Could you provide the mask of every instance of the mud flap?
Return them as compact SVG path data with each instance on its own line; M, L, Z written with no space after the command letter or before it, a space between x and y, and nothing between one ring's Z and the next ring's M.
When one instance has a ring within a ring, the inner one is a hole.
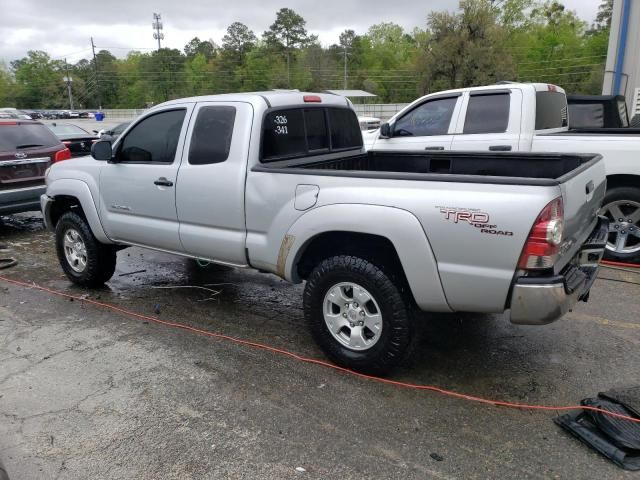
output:
M640 424L606 415L602 413L590 411L569 413L555 418L554 422L622 468L633 471L640 471ZM581 402L583 406L595 407L611 412L640 419L640 387L615 390L599 394L598 398L587 398Z

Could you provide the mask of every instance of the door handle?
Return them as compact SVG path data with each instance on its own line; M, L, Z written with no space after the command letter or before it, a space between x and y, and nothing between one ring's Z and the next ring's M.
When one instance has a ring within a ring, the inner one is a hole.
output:
M171 187L174 185L172 181L169 180L164 177L160 177L155 181L154 182L155 185L160 186Z
M434 151L442 151L446 148L443 146L429 146L425 148L425 150Z
M510 151L512 150L512 146L510 145L495 145L489 147L489 151Z

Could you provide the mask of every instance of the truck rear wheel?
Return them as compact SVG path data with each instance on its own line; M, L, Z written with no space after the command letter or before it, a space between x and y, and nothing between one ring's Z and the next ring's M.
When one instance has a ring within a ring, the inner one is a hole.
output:
M102 244L94 237L89 226L82 216L74 212L67 212L61 216L56 226L56 248L59 261L64 272L73 283L86 287L98 287L102 285L112 277L116 267L116 249L111 246Z
M308 278L303 297L305 317L310 326L313 337L328 357L338 365L362 372L377 374L387 373L403 361L409 353L413 337L413 328L409 305L394 281L378 267L365 259L348 255L340 255L323 260L312 272Z
M607 191L600 214L608 216L610 223L610 232L605 254L605 258L626 262L640 260L640 190L632 187L614 187Z

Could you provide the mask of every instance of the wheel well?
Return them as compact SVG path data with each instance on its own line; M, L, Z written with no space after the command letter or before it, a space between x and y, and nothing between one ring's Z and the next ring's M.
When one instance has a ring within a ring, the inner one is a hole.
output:
M619 174L617 175L611 175L607 177L607 190L618 187L631 187L638 188L638 185L640 185L640 176L637 175Z
M385 237L377 235L342 231L335 231L320 234L314 237L304 246L295 263L296 273L300 279L306 280L314 268L324 259L338 255L352 255L367 259L387 273L404 277L403 268L396 250L391 241Z
M56 196L54 201L51 206L50 213L49 213L51 224L54 228L62 215L67 212L72 210L77 212L84 218L85 216L80 202L77 198L70 196Z

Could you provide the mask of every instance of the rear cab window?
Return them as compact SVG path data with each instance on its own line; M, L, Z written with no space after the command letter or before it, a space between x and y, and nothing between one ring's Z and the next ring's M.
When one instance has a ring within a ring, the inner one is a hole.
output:
M294 108L277 109L269 111L265 116L263 123L261 162L265 162L302 157L337 151L359 149L363 146L362 136L357 117L354 111L348 108L332 107L316 107L307 106Z
M22 150L27 150L31 148L49 148L57 146L61 143L52 131L43 124L35 123L23 123L7 121L0 121L0 151L6 152Z

